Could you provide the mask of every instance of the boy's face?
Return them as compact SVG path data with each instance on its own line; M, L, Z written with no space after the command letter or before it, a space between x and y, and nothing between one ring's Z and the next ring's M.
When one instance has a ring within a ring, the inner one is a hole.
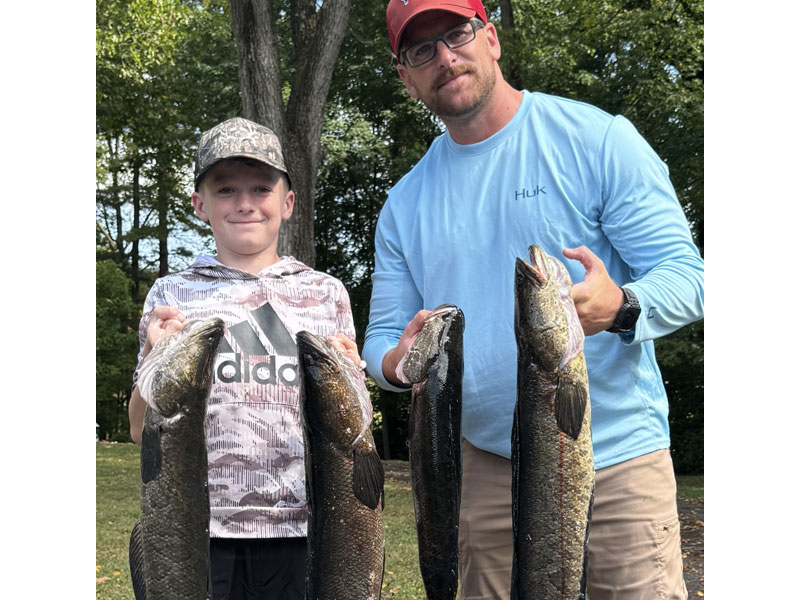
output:
M294 192L288 189L287 181L278 170L260 163L251 166L241 161L223 160L212 168L202 180L199 190L192 195L192 202L196 213L200 219L209 223L212 229L220 262L235 267L240 260L260 256L274 257L277 262L277 242L280 225L292 215L294 200Z

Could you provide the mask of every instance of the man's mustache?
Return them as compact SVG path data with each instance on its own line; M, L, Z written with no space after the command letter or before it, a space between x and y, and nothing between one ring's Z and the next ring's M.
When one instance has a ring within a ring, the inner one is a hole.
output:
M474 73L474 69L468 65L460 65L458 66L449 68L438 76L435 80L433 86L434 90L438 90L443 85L456 77L466 73Z

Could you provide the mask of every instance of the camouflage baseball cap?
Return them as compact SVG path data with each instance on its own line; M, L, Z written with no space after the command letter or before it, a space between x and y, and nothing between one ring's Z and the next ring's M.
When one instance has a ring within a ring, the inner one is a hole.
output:
M220 123L202 134L199 142L197 157L195 165L195 189L200 178L215 164L221 160L235 157L243 157L257 160L277 169L288 175L280 142L276 134L266 127L241 117L235 117Z

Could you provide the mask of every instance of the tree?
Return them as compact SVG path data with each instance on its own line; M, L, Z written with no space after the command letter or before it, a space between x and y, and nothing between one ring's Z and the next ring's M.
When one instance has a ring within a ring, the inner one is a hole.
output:
M96 262L96 416L100 429L100 437L128 440L127 403L130 397L132 373L136 367L138 344L138 336L135 326L137 322L138 310L130 295L131 282L112 259Z
M239 78L244 116L273 130L282 141L290 178L297 197L292 218L283 225L278 248L279 254L290 254L311 266L315 266L314 227L314 204L317 173L322 157L321 138L326 98L349 15L350 0L294 0L287 4L270 0L231 0L231 11L234 35L237 43L239 62ZM291 44L277 42L288 25ZM279 56L278 47L289 48L289 56Z
M97 216L102 257L112 257L133 280L133 298L140 299L140 271L155 268L161 276L170 270L169 257L187 253L182 238L188 232L204 232L191 217L190 203L192 159L200 131L239 111L235 50L224 2L180 0L99 0L97 6L97 113L98 162L97 179Z

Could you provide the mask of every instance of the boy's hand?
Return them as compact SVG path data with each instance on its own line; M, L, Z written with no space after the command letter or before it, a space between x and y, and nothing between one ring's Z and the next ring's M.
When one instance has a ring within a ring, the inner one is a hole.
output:
M356 343L343 333L340 332L333 336L328 337L328 341L338 350L344 353L349 359L353 361L356 366L360 366L361 360Z
M181 329L186 319L184 315L175 307L169 306L156 306L153 310L149 319L147 327L147 335L142 354L144 358L158 342L165 337L172 334Z

